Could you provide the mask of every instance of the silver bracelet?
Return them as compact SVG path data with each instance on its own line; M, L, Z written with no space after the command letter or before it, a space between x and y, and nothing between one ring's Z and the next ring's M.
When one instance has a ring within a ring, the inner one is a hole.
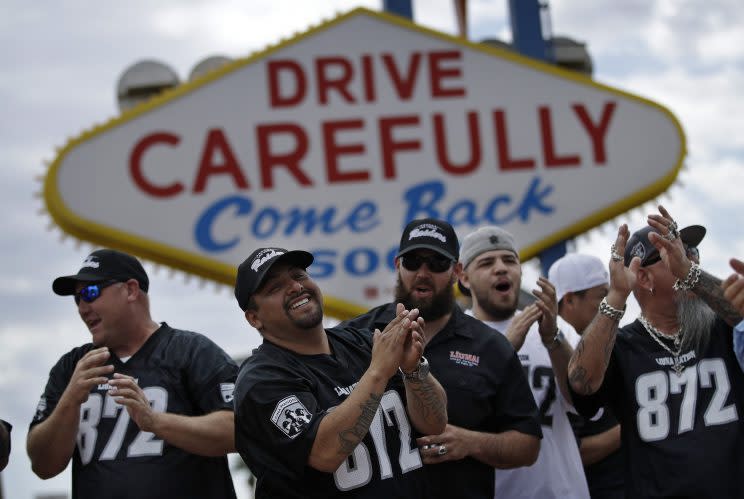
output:
M599 313L603 314L613 320L618 321L622 318L626 310L627 304L624 304L622 309L617 309L608 304L605 296L601 302L599 306Z
M693 262L684 280L677 279L672 288L676 291L681 290L685 290L685 291L693 289L697 284L699 280L701 274L701 270L698 264Z
M557 328L557 331L555 335L549 343L543 342L543 344L548 352L551 352L558 348L563 342L564 336L561 330Z

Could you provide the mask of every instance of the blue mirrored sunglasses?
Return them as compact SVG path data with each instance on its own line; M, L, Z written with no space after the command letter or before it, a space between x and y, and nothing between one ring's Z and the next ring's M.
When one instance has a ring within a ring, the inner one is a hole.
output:
M74 297L75 303L79 304L81 300L90 303L96 300L100 295L103 289L120 281L110 280L88 285L75 292Z

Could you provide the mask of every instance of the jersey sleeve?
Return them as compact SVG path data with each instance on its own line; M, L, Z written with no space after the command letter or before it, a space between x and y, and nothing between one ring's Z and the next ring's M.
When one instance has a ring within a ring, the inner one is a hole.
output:
M259 467L284 475L293 480L301 476L306 465L321 421L327 412L321 409L316 398L310 390L310 386L298 377L273 376L269 374L245 391L241 391L241 399L236 402L236 448L250 468Z
M85 350L78 354L76 349L67 354L63 355L53 367L51 368L45 388L40 398L34 415L29 427L29 429L38 424L46 420L53 412L69 382L78 360L87 352Z
M235 362L218 346L207 337L197 334L194 338L195 345L193 350L187 378L188 389L198 407L206 414L219 410L233 410L233 396L238 368Z
M497 432L515 430L524 433L542 437L542 432L540 426L538 409L521 364L516 353L512 352L506 361L501 388L497 395L498 402L496 406L502 408L494 420Z

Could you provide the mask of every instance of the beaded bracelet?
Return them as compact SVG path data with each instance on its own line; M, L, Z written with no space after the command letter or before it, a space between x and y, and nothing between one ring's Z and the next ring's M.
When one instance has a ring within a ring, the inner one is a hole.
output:
M677 279L672 288L676 291L681 290L685 290L685 291L693 289L697 284L699 280L701 274L701 270L698 264L693 262L684 280Z
M618 321L622 318L626 310L627 304L623 305L623 309L617 309L608 304L605 296L601 302L599 306L599 313L603 314L613 320Z

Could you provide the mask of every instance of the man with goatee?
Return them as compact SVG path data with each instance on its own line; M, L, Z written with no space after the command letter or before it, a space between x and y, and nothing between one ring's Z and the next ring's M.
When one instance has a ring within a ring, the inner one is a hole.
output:
M379 328L395 317L396 303L403 303L407 309L417 308L425 321L424 331L425 355L435 375L447 393L449 423L443 433L418 439L434 498L462 497L492 499L494 495L494 468L510 468L531 465L538 455L541 435L537 408L515 351L506 339L481 322L463 313L456 305L453 287L461 271L458 239L451 225L441 220L428 218L411 221L404 229L395 263L397 278L394 302L375 308L347 323L356 327Z
M569 363L569 381L575 407L584 415L590 415L605 402L612 408L622 427L622 440L625 450L626 498L741 498L744 494L744 463L742 421L744 414L744 378L733 352L732 329L742 318L724 298L721 281L701 269L698 251L690 251L699 241L702 227L694 226L678 230L677 224L667 210L660 206L659 213L648 215L648 225L631 235L626 225L621 226L611 250L609 292L600 305L599 312L583 334ZM637 320L623 327L618 327L631 291L639 304L641 313Z

